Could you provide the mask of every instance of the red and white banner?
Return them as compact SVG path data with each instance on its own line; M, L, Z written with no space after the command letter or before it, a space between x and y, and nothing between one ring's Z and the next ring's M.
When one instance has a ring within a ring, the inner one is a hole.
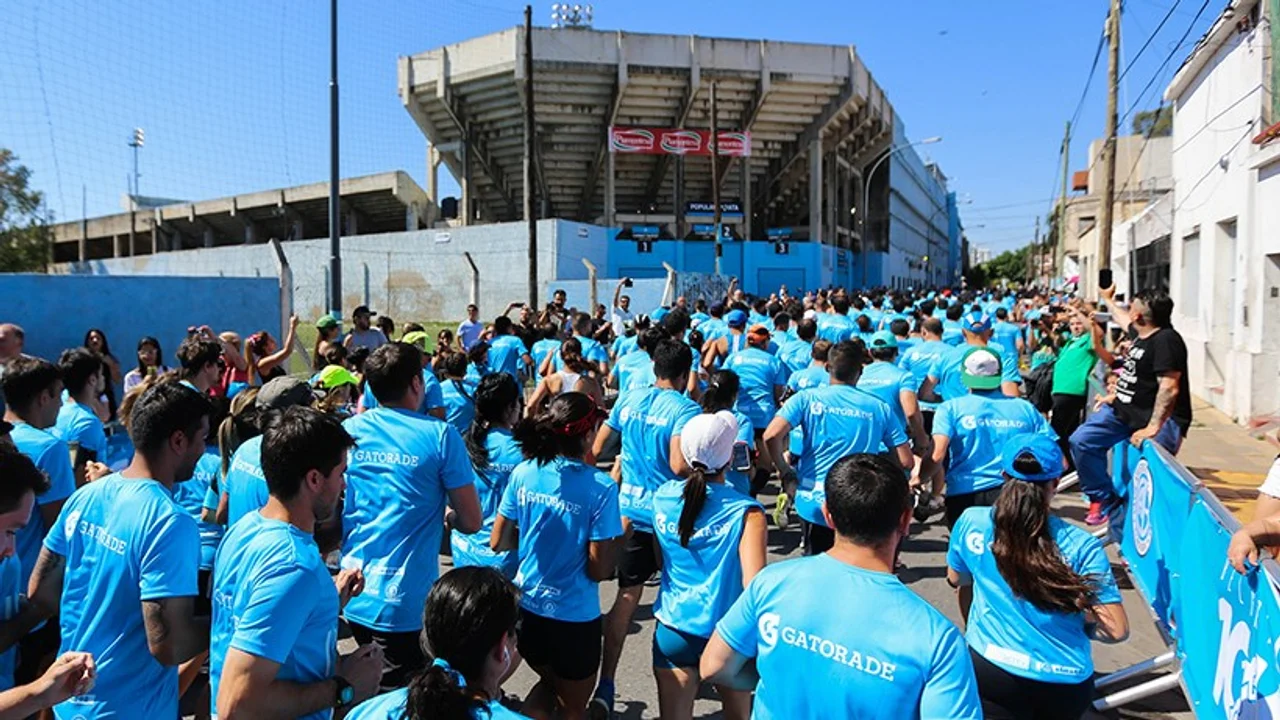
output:
M609 151L613 153L689 155L707 156L711 154L711 132L704 130L611 126L609 133ZM749 157L751 152L751 138L749 132L733 131L718 131L717 153L722 156Z

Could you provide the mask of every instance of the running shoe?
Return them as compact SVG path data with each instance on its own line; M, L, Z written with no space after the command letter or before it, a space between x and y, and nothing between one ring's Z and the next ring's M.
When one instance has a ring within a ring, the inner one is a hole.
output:
M613 716L614 694L614 687L612 683L600 683L587 707L587 715L590 720L612 720Z
M1105 524L1108 520L1108 516L1104 513L1100 502L1091 502L1089 506L1089 511L1085 519L1085 523L1090 526L1097 526Z
M945 510L945 503L942 497L930 494L924 495L922 493L921 501L917 503L913 511L913 515L916 521L922 523L927 522L929 519Z
M775 525L781 530L787 530L790 524L790 519L789 515L790 503L787 493L781 492L777 497L776 504L772 514Z

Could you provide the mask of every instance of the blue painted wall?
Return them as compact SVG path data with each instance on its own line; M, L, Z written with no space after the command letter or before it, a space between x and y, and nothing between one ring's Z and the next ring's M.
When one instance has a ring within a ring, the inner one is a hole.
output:
M860 281L860 261L851 252L808 241L791 241L787 255L776 254L774 243L761 241L742 242L724 243L721 264L721 274L739 277L741 289L753 294L775 293L780 285L785 284L790 292L821 288L836 284L848 286L855 277ZM653 241L651 253L638 253L638 244L630 240L611 240L609 244L608 276L616 278L665 278L664 261L680 272L712 274L714 270L714 243L705 241L667 240ZM879 267L879 261L873 256L872 267Z
M174 355L189 326L208 324L216 331L234 330L243 337L265 328L279 339L281 323L278 281L266 278L40 275L0 275L0 321L17 323L24 328L26 353L55 361L64 349L82 345L86 330L97 327L106 334L113 353L122 364L122 374L136 365L136 344L142 336L154 336L161 342L166 366L177 365Z

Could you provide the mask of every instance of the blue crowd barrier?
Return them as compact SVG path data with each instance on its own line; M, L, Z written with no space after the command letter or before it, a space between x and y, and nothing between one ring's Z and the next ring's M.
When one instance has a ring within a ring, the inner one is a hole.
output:
M1113 458L1117 484L1127 488L1127 510L1121 536L1121 551L1133 580L1172 645L1180 669L1175 674L1197 717L1212 720L1280 719L1280 567L1269 557L1246 575L1238 574L1226 561L1230 537L1241 525L1208 489L1159 445L1147 441L1139 451L1125 443L1117 446ZM1115 707L1100 700L1098 706ZM1142 696L1130 693L1129 700Z

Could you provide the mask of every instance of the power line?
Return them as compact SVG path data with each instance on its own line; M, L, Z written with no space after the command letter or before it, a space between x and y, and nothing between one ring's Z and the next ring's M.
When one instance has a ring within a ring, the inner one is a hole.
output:
M1121 118L1119 124L1125 122L1137 107L1167 66L1181 49L1203 14L1210 4L1211 0L1205 0L1179 40L1157 69L1142 91L1138 94L1137 99Z
M1122 81L1136 64L1138 60L1148 48L1161 30L1173 15L1182 0L1176 0L1173 4L1152 33L1149 36L1137 53L1130 61L1121 74L1118 81Z

